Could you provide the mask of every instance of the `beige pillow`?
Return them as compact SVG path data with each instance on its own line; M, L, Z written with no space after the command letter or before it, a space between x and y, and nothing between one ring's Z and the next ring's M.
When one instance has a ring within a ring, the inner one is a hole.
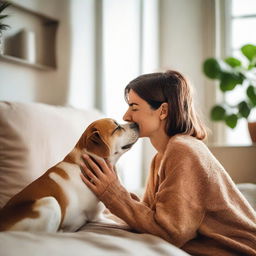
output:
M86 127L93 121L104 116L99 111L95 110L84 111L68 107L54 106L38 103L0 102L0 208L14 195L56 163L62 160L65 155L72 149Z

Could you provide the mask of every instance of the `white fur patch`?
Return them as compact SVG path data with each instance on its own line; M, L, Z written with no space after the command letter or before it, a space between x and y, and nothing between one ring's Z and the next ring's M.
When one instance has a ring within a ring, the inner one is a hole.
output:
M84 183L81 179L80 175L81 171L79 166L76 164L66 162L62 162L56 166L65 171L69 178L66 179L56 173L53 172L48 175L53 180L62 188L63 192L68 199L68 204L62 225L61 229L69 231L75 231L89 220L95 219L98 214L102 211L102 205L97 198Z
M25 218L18 222L9 229L11 230L34 231L56 232L58 229L61 219L61 210L59 205L57 201L54 197L45 197L36 201L33 207L33 210L39 213L39 217L37 218Z

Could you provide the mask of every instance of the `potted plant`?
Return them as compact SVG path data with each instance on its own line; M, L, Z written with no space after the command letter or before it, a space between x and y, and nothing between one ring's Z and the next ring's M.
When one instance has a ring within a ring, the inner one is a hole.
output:
M1 13L11 4L7 1L2 1L0 0L0 54L2 54L3 53L2 44L3 43L2 40L3 31L9 28L10 26L6 24L2 23L4 22L2 21L10 15L5 14L5 15Z
M229 57L223 60L214 58L209 58L204 61L203 66L203 72L208 78L218 80L219 88L224 95L230 91L235 90L241 85L244 89L244 94L242 100L233 105L227 103L224 98L223 102L215 105L211 108L210 116L212 121L223 121L229 127L233 129L235 128L239 119L244 118L248 120L248 126L252 141L256 142L256 122L249 122L251 116L256 109L256 45L248 44L240 48L241 55L245 57L246 62L234 57Z

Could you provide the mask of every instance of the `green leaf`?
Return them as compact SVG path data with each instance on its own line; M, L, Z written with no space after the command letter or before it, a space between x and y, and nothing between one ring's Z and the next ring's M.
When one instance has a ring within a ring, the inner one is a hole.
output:
M243 101L238 104L239 113L240 113L242 117L247 118L249 115L251 110L250 107L246 101Z
M249 61L252 61L253 59L256 55L256 46L251 44L246 44L248 45L244 45L241 49L241 50L243 54L243 55L247 57Z
M232 57L228 57L230 58L226 58L225 61L226 63L232 67L236 67L241 66L242 62L241 64L241 61L236 58Z
M0 15L0 20L1 20L8 17L10 15Z
M210 78L213 79L219 78L221 74L221 68L219 62L214 58L209 58L205 60L203 64L203 70L205 75Z
M7 1L2 1L4 2L0 2L0 13L4 10L9 6L11 5L11 3Z
M0 2L0 13L4 11L7 7L11 5L11 3L7 1L3 1L5 2Z
M224 107L220 105L215 105L211 110L210 116L211 114L211 119L214 121L220 121L225 120L226 115L226 111Z
M5 30L10 27L9 25L1 23L1 21L4 21L2 20L6 18L10 15L0 15L0 32L1 30ZM0 14L9 6L12 5L7 1L0 1Z
M250 100L250 102L254 105L252 106L256 106L256 87L252 86L254 85L249 85L251 86L248 86L247 91L246 90L247 95Z
M220 87L221 91L226 92L224 91L229 91L233 90L236 86L238 84L242 84L243 80L242 76L236 74L224 72L221 74L220 83Z
M238 119L238 116L235 114L230 114L232 115L228 115L225 120L226 125L233 129L236 127Z

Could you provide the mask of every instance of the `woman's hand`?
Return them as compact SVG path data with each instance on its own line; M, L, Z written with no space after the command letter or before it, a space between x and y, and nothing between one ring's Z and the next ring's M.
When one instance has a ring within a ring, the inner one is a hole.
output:
M80 175L85 184L86 184L97 197L100 197L105 191L111 183L116 182L120 183L119 182L118 178L114 170L114 168L110 163L105 161L102 159L93 159L89 156L86 153L82 156L87 165L84 163L81 164L82 171ZM87 166L88 164L89 168Z

